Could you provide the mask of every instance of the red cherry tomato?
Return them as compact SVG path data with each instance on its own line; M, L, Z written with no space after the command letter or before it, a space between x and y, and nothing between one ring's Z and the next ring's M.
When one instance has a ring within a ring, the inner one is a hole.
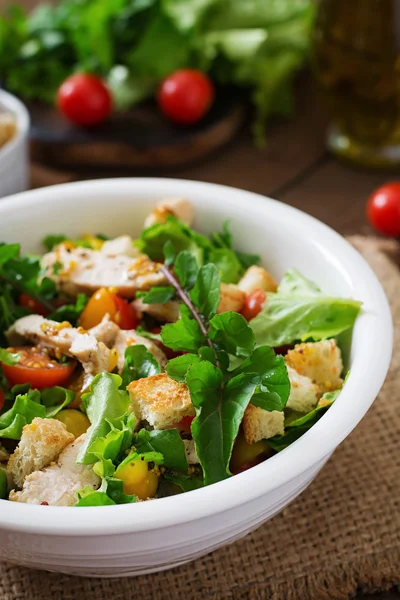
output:
M258 315L261 311L266 298L264 291L260 289L256 289L250 294L246 298L244 307L242 310L242 315L249 321Z
M118 324L121 329L129 330L137 327L138 321L135 309L132 305L122 298L106 288L101 288L93 294L82 313L80 317L80 325L87 330L95 326L100 323L105 315L109 314L111 320Z
M113 295L113 299L116 307L116 312L113 320L118 324L121 329L126 330L136 329L138 324L138 320L136 312L133 306L128 302L124 299L117 295Z
M166 78L161 85L158 95L158 103L163 113L175 123L184 124L191 124L196 122L203 118L210 108L213 102L215 94L213 84L206 74L193 69L182 69L173 73Z
M82 73L78 73L67 78L61 85L58 91L57 98L57 106L64 116L72 123L83 126L91 126L102 122L110 115L112 108L112 97L110 92L104 82L98 77L93 75Z
M0 412L4 406L5 400L5 398L4 391L0 388Z
M367 204L367 216L372 226L385 235L396 237L400 236L400 182L390 182L377 189L370 197Z
M2 368L5 376L11 386L21 384L30 383L32 388L41 390L46 387L59 386L64 386L72 374L76 366L77 362L73 360L69 360L66 364L62 364L50 358L48 354L35 347L24 346L22 347L10 348L9 351L20 355L19 362L15 365L8 365L2 364Z
M22 293L19 297L18 302L19 306L23 307L31 311L35 314L38 314L44 316L48 316L49 312L39 301L26 294Z

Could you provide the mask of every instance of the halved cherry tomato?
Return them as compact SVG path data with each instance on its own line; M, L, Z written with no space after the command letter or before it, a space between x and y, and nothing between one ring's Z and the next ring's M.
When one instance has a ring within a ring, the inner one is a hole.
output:
M9 348L8 351L19 354L20 358L18 363L13 366L2 364L4 374L11 386L21 384L30 383L32 388L41 390L46 387L59 386L65 385L76 367L77 361L71 360L64 364L52 359L47 353L35 347L23 346L24 347Z
M4 392L0 387L0 409L1 411L3 407L5 402L5 397Z
M189 433L191 432L191 425L195 417L189 416L184 416L181 421L173 426L173 428L177 428L178 430L182 432Z
M256 289L250 294L246 298L244 307L242 310L242 315L249 321L257 316L261 311L266 299L266 295L264 291L260 289Z
M19 306L23 307L31 311L36 314L44 316L48 316L49 312L39 301L24 293L19 296L18 302Z
M98 325L106 314L109 314L111 320L118 324L121 329L129 330L137 328L138 319L134 307L125 300L116 294L105 288L101 288L93 294L81 315L80 320L80 325L86 330Z

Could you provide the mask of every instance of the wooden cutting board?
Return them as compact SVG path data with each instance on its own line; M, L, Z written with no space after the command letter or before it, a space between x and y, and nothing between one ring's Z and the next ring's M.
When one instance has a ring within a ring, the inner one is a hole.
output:
M57 110L42 104L29 104L29 109L32 121L31 134L32 156L34 160L55 167L113 169L135 167L139 168L174 167L198 160L230 141L241 127L245 114L244 104L237 90L225 89L217 91L216 100L209 114L198 124L191 126L177 126L168 121L160 112L154 102L145 103L128 112L115 114L110 120L98 126L90 128L79 128L68 123Z

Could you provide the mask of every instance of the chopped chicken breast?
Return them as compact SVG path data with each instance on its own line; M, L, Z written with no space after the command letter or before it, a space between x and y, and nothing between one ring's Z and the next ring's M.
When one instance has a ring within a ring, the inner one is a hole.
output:
M22 502L30 504L46 504L56 506L71 506L77 503L76 493L86 486L91 486L95 491L100 485L101 479L93 471L91 466L76 464L76 460L81 447L85 440L85 433L63 450L56 463L40 471L36 471L26 477L22 490L18 492L11 491L9 497L10 501Z
M151 225L163 223L166 221L167 216L173 216L184 222L186 225L190 226L193 224L195 213L194 207L187 199L179 197L172 197L161 200L147 217L144 223L145 228L150 227Z
M79 293L91 293L102 287L114 288L118 294L129 298L134 296L137 290L146 290L153 286L165 284L165 277L159 270L158 263L151 261L147 256L143 255L133 258L124 254L110 255L105 253L103 249L99 251L78 247L71 247L67 244L61 244L52 251L44 255L42 259L42 266L44 270L44 274L55 282L59 290L73 296Z
M111 320L107 313L103 318L101 322L97 325L88 330L88 333L92 335L96 338L98 342L102 342L109 348L113 347L116 338L120 330L119 326Z
M133 303L137 313L140 315L145 313L153 317L158 320L165 322L176 322L179 318L180 314L179 309L180 303L173 300L169 301L164 304L145 304L141 298L137 298Z
M133 246L133 242L132 238L128 235L123 235L116 238L109 240L105 241L101 248L101 252L107 256L114 257L120 255L125 255L134 258L138 257L140 254L139 250Z
M104 343L97 340L93 335L78 328L74 328L67 322L60 323L46 319L38 315L29 315L16 321L6 333L9 342L13 345L19 345L21 341L25 339L49 350L50 353L57 357L65 355L75 358L81 363L85 372L84 389L88 387L93 377L97 374L109 370L110 360L110 351Z

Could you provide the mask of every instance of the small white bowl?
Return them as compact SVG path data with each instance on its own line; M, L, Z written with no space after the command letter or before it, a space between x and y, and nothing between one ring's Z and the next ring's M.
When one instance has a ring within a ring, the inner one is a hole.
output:
M48 233L65 232L73 237L85 231L103 232L112 236L123 233L138 234L146 215L157 199L167 196L185 196L196 206L196 227L206 233L220 229L225 218L230 218L236 247L244 251L259 252L268 268L278 279L288 267L296 267L331 294L355 298L364 302L363 311L355 325L350 360L350 375L343 391L334 404L314 427L287 449L248 471L217 484L181 495L137 504L106 507L71 508L29 505L0 500L0 556L20 565L86 576L115 577L153 572L182 564L243 536L277 513L306 488L336 448L363 417L379 391L387 373L392 351L392 321L387 299L376 277L364 259L338 234L317 220L289 206L246 191L204 183L167 179L116 179L63 185L27 192L0 202L0 241L22 242L24 250L39 250L39 239Z
M9 112L15 117L17 124L17 132L13 139L0 148L0 198L9 195L25 191L28 187L28 136L30 124L29 114L25 106L14 96L0 89L0 108L4 109Z

